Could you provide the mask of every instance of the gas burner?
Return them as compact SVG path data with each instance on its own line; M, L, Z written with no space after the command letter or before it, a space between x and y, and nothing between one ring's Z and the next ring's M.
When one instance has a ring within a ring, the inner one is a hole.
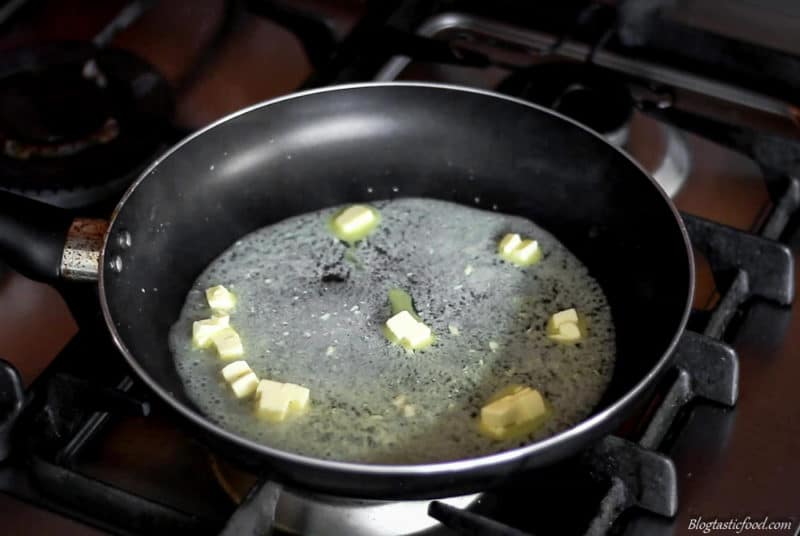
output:
M633 100L627 88L615 78L599 68L589 64L560 62L540 64L514 72L497 87L500 92L518 96L560 112L597 131L614 145L623 146L628 138L628 127L633 115Z
M668 125L651 119L634 111L634 101L628 88L616 77L604 70L591 64L558 62L539 64L512 73L499 84L497 91L525 99L555 110L595 130L613 144L624 149L645 168L671 197L677 193L690 174L691 162L686 142L678 131Z
M306 493L281 486L275 512L275 527L284 533L308 536L319 536L331 534L345 534L353 536L408 536L427 534L436 527L440 527L439 521L427 514L431 500L387 501L364 500ZM256 478L212 456L211 461L214 473L223 489L235 503L240 503L256 483ZM463 496L440 499L439 502L461 509L466 508L479 502L482 494L472 494Z
M0 59L0 187L67 208L89 205L121 192L164 143L174 105L173 95L167 82L145 61L125 51L109 48L98 48L90 44L74 42L11 51Z

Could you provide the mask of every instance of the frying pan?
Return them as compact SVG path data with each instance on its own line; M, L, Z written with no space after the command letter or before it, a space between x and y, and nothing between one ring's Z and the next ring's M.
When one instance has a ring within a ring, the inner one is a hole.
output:
M100 243L89 240L98 227L42 211L38 205L4 197L0 203L0 251L13 266L31 276L52 280L64 274L99 280L100 306L112 336L135 375L213 449L250 469L261 471L283 482L333 494L385 499L426 498L466 493L496 485L512 473L561 460L614 430L635 408L665 370L688 317L694 284L692 254L682 221L667 196L636 162L593 132L567 118L524 101L481 90L421 83L343 85L290 95L240 111L187 138L154 162L125 194L113 214ZM186 396L167 345L168 333L194 280L213 259L244 234L291 216L329 206L401 196L431 197L472 205L477 196L485 207L496 204L504 212L521 215L545 227L582 260L608 296L616 328L617 358L612 380L601 402L584 422L547 439L494 455L422 465L372 465L321 460L274 449L232 434L204 417Z

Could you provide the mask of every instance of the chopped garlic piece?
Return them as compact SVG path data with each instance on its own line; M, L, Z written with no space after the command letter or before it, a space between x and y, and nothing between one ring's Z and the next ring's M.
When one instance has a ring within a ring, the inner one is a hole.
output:
M407 292L399 288L393 288L388 291L388 297L392 312L392 316L404 310L409 312L416 320L420 320L414 309L412 297Z
M235 307L236 301L235 295L229 291L222 285L219 285L208 288L206 291L206 296L208 303L212 310L217 311L229 311Z
M532 430L531 426L536 426L547 413L547 409L543 398L537 390L521 386L515 386L508 390L507 394L487 404L481 409L480 418L480 426L481 432L495 439L506 439Z
M310 392L307 388L294 384L277 382L270 380L262 380L259 384L257 390L257 412L260 417L272 422L279 422L285 420L288 415L303 412L308 406L310 398Z
M455 336L456 336L460 335L460 331L457 325L456 325L452 323L448 325L448 329L451 334Z
M467 276L469 276L474 270L473 266L471 265L467 265L464 270L464 274Z
M489 347L492 352L496 352L499 348L499 344L497 342L493 341L489 341Z
M408 348L413 349L419 349L428 345L432 340L432 333L429 327L417 320L408 311L404 310L396 314L386 321L386 327L393 337L402 344Z
M326 356L332 356L335 352L335 347L333 346L329 346L328 348L327 346L326 353L325 351Z
M405 395L401 394L396 397L392 400L392 404L399 409L403 407L405 405L406 397Z
M404 417L409 418L414 417L416 414L415 406L408 404L410 405L405 405L403 408L403 413Z
M193 322L193 343L200 348L206 348L212 345L211 336L229 326L229 315L220 315L209 318Z
M213 343L216 347L220 358L224 360L229 360L244 355L244 349L240 338L237 332L231 327L226 327L213 334L211 338Z
M235 396L240 399L251 396L255 392L260 381L254 372L248 372L231 383L231 388L233 391Z
M242 360L232 362L221 369L221 372L226 381L231 382L252 371L246 361Z

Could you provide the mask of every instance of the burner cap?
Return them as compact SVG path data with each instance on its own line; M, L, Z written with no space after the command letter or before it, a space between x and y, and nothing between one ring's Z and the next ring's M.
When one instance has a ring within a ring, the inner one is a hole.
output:
M37 71L22 71L0 80L0 124L8 137L28 143L59 143L86 137L101 127L107 118L112 115L109 95L94 77L84 76L84 65L68 63Z
M670 196L674 196L691 173L691 158L685 141L680 133L673 128L640 114L634 114L633 100L628 89L615 74L596 66L582 63L550 63L537 65L515 72L500 83L498 91L519 97L556 110L588 126L605 137L608 142L618 146L625 146L626 152L645 168Z
M68 208L90 204L120 193L162 146L169 131L174 102L170 86L147 62L127 52L112 48L98 49L90 44L69 42L12 51L0 56L0 188L47 201Z
M627 88L599 67L582 63L550 63L537 65L513 73L499 85L498 90L504 93L517 96L555 110L607 136L615 133L625 128L633 115L633 101Z

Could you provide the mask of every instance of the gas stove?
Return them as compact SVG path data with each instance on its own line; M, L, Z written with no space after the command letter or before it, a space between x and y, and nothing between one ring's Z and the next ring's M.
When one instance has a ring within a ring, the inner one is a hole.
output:
M712 523L730 523L748 533L796 534L800 516L795 487L800 480L800 427L794 417L800 398L794 378L800 370L794 300L800 195L800 116L791 99L800 92L800 49L780 35L800 13L790 2L727 2L716 17L707 2L568 2L549 9L511 2L415 1L328 4L311 0L285 5L275 2L199 2L193 10L175 3L117 2L100 9L86 2L71 16L55 3L29 3L2 11L7 29L5 52L29 49L40 37L81 39L137 57L171 95L145 131L164 147L181 135L239 107L300 88L356 81L422 80L492 89L537 102L589 125L638 160L670 194L681 211L695 249L698 279L689 330L676 351L675 364L647 406L618 430L578 456L542 470L521 473L499 487L468 496L426 501L382 502L321 495L288 487L231 466L183 431L164 408L134 381L108 338L89 290L69 286L61 289L80 330L24 390L15 368L30 368L12 357L0 376L0 508L12 532L151 534L162 533L411 535L420 534L651 535L722 529ZM113 204L117 190L147 161L146 157L108 175L109 189L94 188L104 180L20 188L18 179L0 186L71 207L78 215L103 213ZM13 273L2 286L1 307L26 283ZM66 32L53 21L69 16L82 22ZM63 129L59 131L92 137L94 129ZM285 56L264 58L279 42ZM61 332L37 319L36 310L27 322ZM22 404L4 403L22 392ZM53 171L47 180L68 179ZM91 150L79 155L91 164Z

